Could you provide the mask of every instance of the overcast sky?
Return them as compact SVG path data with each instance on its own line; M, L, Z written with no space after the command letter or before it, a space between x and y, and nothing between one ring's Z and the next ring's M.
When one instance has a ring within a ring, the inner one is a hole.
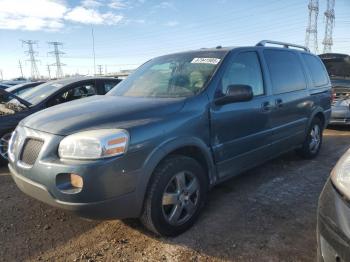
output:
M64 73L71 73L89 74L93 73L92 45L91 28L93 27L95 36L96 64L106 66L108 72L136 67L152 57L172 52L220 45L227 46L253 45L263 39L269 39L304 44L308 14L307 5L309 0L168 0L164 1L148 0L76 0L72 1L56 0L0 0L0 68L7 79L19 76L18 60L22 61L25 77L30 75L30 65L25 54L26 46L22 46L21 40L37 40L39 44L34 46L37 56L40 75L47 75L47 65L55 62L53 57L47 54L51 49L47 42L52 41L64 42L62 49L66 54L62 56L62 62L67 65L63 68ZM350 53L350 0L336 0L335 13L336 17L333 52ZM320 0L320 10L318 24L319 50L323 49L322 42L324 35L324 12L326 8L326 0Z

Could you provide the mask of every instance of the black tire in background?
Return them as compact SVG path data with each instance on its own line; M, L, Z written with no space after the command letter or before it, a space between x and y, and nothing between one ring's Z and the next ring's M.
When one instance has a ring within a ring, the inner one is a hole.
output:
M171 155L163 160L158 166L154 172L145 199L143 213L140 219L143 224L150 230L159 235L166 236L175 236L181 234L192 226L198 217L201 209L204 205L207 196L208 186L207 176L201 165L195 160L189 157L178 155Z
M302 146L302 148L298 149L297 152L300 156L304 158L309 159L315 158L318 154L321 148L323 139L323 125L321 120L317 117L315 117L311 123L311 124L308 130L307 135L304 142Z

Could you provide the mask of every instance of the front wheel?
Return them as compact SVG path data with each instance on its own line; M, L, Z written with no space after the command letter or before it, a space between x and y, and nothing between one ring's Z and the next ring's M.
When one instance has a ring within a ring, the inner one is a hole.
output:
M196 220L205 201L208 187L207 182L206 175L202 167L198 162L191 158L183 156L171 156L164 159L156 169L145 199L144 210L141 219L142 223L150 230L159 235L168 236L175 236L181 234L193 225Z
M298 154L307 159L311 159L317 156L320 150L322 144L323 136L323 126L321 120L318 118L314 118L309 128L307 135L303 144L302 148L301 148L297 150Z

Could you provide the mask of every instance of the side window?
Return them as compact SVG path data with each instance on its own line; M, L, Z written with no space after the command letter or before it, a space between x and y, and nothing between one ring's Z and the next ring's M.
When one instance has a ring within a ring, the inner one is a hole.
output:
M252 87L254 96L264 95L264 87L262 73L260 64L258 56L256 52L250 51L248 52L243 52L238 54L230 63L222 79L222 93L225 94L228 86L233 85L248 85Z
M92 96L97 94L97 92L95 84L91 82L92 83L83 83L78 85L55 96L48 104L51 106L63 103L72 101L86 97Z
M107 81L103 82L103 89L105 93L109 92L112 89L121 81L119 80L115 80L117 81Z
M296 53L288 51L272 50L265 50L264 54L270 73L272 83L273 93L276 94L286 93L292 91L301 90L306 88L306 83L305 78L301 64L298 57Z
M328 78L327 74L328 74L324 68L321 61L312 55L305 54L301 54L311 74L311 77L315 86L322 86L328 84Z

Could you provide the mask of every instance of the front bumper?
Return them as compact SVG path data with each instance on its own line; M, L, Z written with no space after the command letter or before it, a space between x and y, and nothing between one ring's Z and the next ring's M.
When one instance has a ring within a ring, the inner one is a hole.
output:
M318 251L318 262L341 262L350 261L350 206L348 202L346 202L334 187L330 179L329 178L321 194L319 201L318 214L317 229Z
M81 203L71 202L67 202L57 199L51 194L47 188L40 184L30 180L21 175L17 174L11 166L9 166L12 176L16 184L21 191L26 194L34 198L52 206L64 209L75 213L80 216L88 218L97 219L120 218L136 217L136 215L132 208L133 208L135 201L135 194L131 193L118 197L110 199L97 202Z
M144 159L144 153L141 151L128 154L128 157L121 157L91 161L62 161L57 156L57 150L59 143L63 137L42 132L18 126L17 130L22 138L14 155L14 159L9 161L9 169L16 184L23 192L32 197L53 206L72 211L83 217L99 219L120 218L138 217L141 211L142 206L142 202L137 192L137 186L142 175L142 166ZM44 142L36 161L32 166L23 165L20 160L21 149L28 137L41 138ZM72 173L80 175L83 179L84 183L83 187L80 191L74 192L62 190L59 185L58 175Z

